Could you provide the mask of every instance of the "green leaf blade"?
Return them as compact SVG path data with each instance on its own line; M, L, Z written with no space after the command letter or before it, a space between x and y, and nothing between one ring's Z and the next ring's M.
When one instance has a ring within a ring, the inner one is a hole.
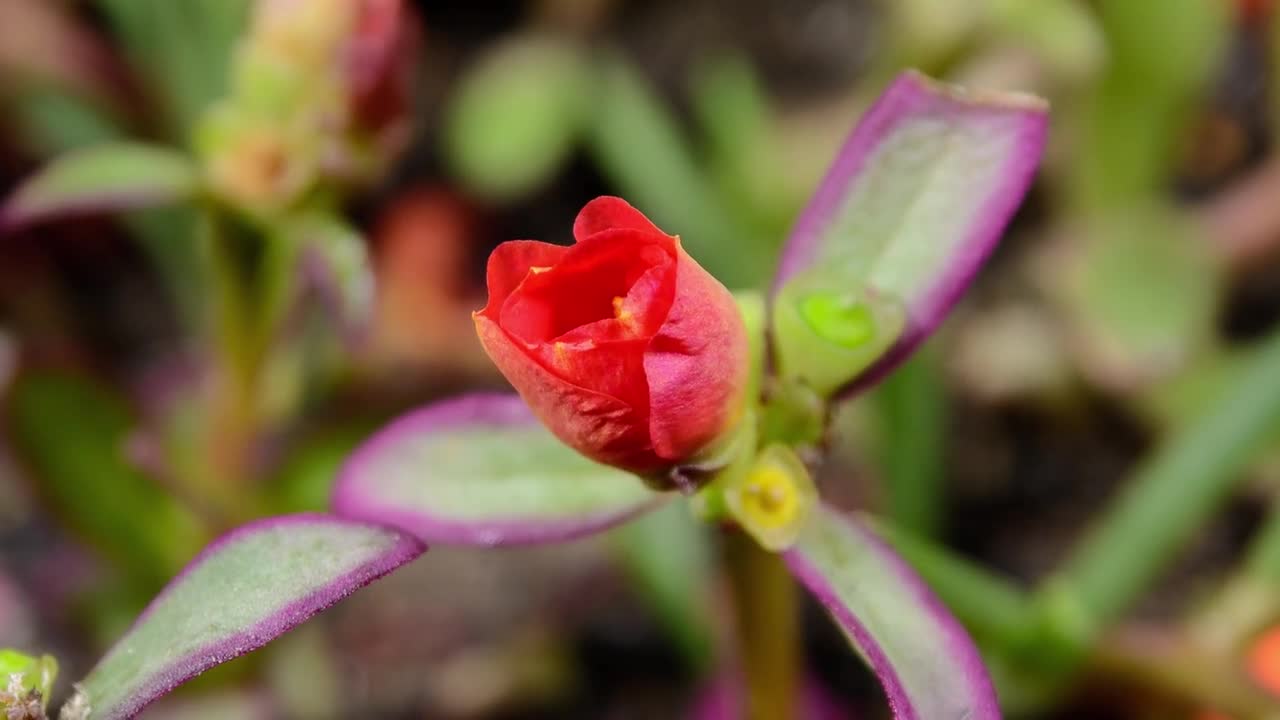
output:
M11 389L5 414L12 444L24 466L38 478L41 496L71 528L128 573L132 580L153 590L178 569L207 539L197 517L177 502L127 459L127 447L137 422L124 402L106 389L78 376L49 372L19 374Z
M9 232L46 220L63 216L161 206L196 197L201 185L198 169L188 157L175 150L132 142L115 142L72 151L56 159L21 184L0 209L0 233Z
M548 181L566 161L580 133L590 97L590 69L585 58L572 45L533 35L516 37L494 47L479 62L465 72L448 108L445 132L447 159L464 184L491 199L508 200L526 194Z
M475 394L432 405L402 417L370 439L350 457L339 475L332 506L338 516L385 524L413 533L428 543L491 546L565 541L602 531L655 507L663 499L628 473L590 461L564 445L536 421L519 396Z
M991 680L970 637L916 574L879 537L855 519L825 507L816 512L796 546L783 556L792 572L831 613L852 644L869 663L883 685L896 718L906 720L999 720L1000 712Z
M1047 105L1037 97L1013 93L975 92L939 83L910 71L899 77L859 122L791 233L774 284L773 319L782 372L804 379L810 374L821 390L852 390L870 384L907 357L941 322L992 251L1029 186L1041 157L1047 133ZM815 296L826 296L830 310L858 311L878 321L856 348L836 343L802 313L802 307ZM836 376L830 368L840 362L848 369Z
M86 677L70 703L88 703L90 720L120 720L133 717L154 700L207 669L258 648L378 578L419 556L426 548L414 538L394 531L317 514L302 514L259 521L235 530L209 546L157 597L126 634Z

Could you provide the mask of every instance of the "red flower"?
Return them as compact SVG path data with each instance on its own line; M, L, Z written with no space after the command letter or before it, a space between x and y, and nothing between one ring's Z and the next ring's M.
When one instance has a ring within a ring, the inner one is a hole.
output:
M574 224L575 245L567 247L534 241L510 241L496 248L488 262L489 303L474 316L480 339L491 358L543 422L564 442L597 461L648 475L695 461L738 421L749 369L747 333L731 294L683 251L678 238L664 233L622 199L601 196L584 207Z

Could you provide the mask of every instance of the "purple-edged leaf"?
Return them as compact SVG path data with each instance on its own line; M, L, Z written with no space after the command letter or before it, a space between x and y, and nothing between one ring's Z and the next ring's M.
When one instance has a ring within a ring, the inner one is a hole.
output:
M55 159L19 186L0 208L0 231L11 231L49 218L95 212L154 207L193 197L200 191L199 172L189 157L174 149L129 142L120 142L72 151Z
M387 524L412 532L425 541L435 543L490 546L562 541L604 530L656 506L663 497L646 488L634 475L590 461L559 441L535 419L522 400L516 395L475 394L429 406L398 419L364 444L349 459L340 472L333 502L334 511L345 517Z
M783 556L795 577L827 608L856 649L872 667L884 687L895 716L900 720L998 720L1000 714L992 683L976 649L966 632L921 580L878 536L854 519L825 506L816 513L797 544Z
M993 248L1028 187L1041 156L1047 129L1047 105L1039 98L1015 93L974 92L937 83L914 71L901 75L862 118L795 226L784 251L774 289L773 328L780 369L826 392L873 381L902 359L937 326Z
M419 556L426 548L416 539L393 530L316 514L271 518L239 528L210 545L151 603L134 625L86 677L70 703L88 702L91 720L113 720L132 717L151 702L202 671L260 647L367 584Z
M299 268L305 287L315 291L330 313L335 317L345 339L354 344L364 337L373 311L375 280L364 238L354 229L335 216L317 213L302 217L289 228L299 249Z

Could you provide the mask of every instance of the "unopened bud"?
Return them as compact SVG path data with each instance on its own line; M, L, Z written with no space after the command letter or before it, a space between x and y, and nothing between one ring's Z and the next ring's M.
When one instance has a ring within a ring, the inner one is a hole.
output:
M725 501L730 514L742 528L766 549L774 551L784 550L793 545L817 501L816 489L806 467L792 449L784 445L771 445L761 452L750 470L733 480L724 491Z

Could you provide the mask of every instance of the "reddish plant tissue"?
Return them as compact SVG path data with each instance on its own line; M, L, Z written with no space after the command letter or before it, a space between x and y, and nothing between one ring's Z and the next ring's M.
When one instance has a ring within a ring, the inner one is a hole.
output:
M621 199L601 196L583 208L574 225L575 244L569 247L528 240L504 242L490 256L487 274L489 301L474 317L479 336L488 354L541 420L564 442L597 461L649 476L696 460L735 425L741 413L749 363L746 331L731 294L682 250L679 239L656 228L644 215Z
M361 126L373 129L380 129L403 117L408 111L413 56L417 40L413 33L408 10L401 0L364 0L360 6L352 39L348 48L347 65L351 85L353 107Z

